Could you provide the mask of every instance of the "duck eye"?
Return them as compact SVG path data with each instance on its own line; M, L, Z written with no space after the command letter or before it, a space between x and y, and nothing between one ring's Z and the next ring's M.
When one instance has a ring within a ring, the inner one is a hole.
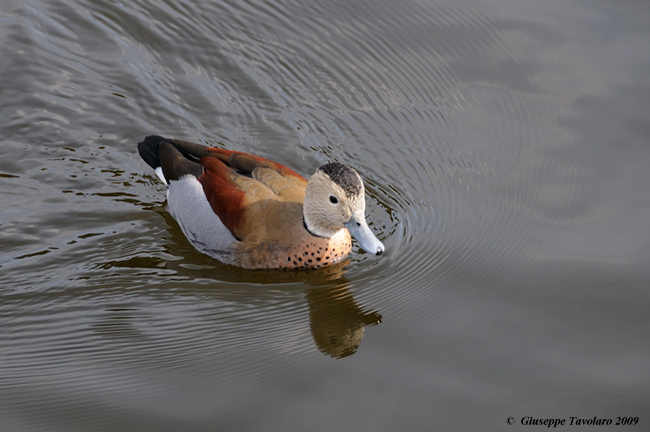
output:
M336 204L338 203L338 199L334 196L332 195L331 194L329 198L331 203Z

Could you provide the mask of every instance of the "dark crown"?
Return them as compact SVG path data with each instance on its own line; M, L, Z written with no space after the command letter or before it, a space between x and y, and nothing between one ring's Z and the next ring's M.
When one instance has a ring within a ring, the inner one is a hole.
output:
M348 197L360 194L363 189L363 185L356 171L348 166L337 162L333 162L321 166L319 169L329 176L331 180L343 189Z

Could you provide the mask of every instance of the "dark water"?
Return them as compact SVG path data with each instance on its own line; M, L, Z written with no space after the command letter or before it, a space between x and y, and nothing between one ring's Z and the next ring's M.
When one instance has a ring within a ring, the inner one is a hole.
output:
M231 1L3 0L0 10L0 385L0 431L300 431L529 430L520 417L593 418L640 417L637 426L584 426L578 430L650 430L650 4L646 1L418 1L386 0L349 2ZM339 161L354 166L367 183L369 223L388 249L380 259L353 248L348 265L321 272L254 272L227 267L193 250L165 208L165 189L135 152L136 142L151 133L260 154L308 176L322 162Z

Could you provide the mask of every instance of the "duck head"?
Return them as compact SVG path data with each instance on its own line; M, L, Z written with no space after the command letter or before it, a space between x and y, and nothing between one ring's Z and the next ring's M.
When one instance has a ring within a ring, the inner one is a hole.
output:
M332 237L342 229L347 228L351 235L355 237L362 249L369 253L380 255L384 252L385 248L382 242L377 239L368 226L365 217L365 189L362 180L356 171L348 166L338 163L328 163L318 168L309 180L306 189L303 210L305 226L311 233L321 237Z

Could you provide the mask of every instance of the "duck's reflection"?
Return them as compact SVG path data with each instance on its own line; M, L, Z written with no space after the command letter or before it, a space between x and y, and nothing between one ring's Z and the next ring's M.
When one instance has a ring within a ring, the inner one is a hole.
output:
M119 260L109 260L95 266L95 272L107 272L114 273L116 269L134 269L137 276L151 278L153 274L161 279L160 283L142 291L144 308L157 300L168 304L176 299L184 301L189 297L199 298L204 306L206 301L211 302L211 313L204 313L202 318L218 322L218 333L235 333L244 331L248 336L256 331L253 326L269 322L254 315L267 313L275 308L282 311L275 318L283 316L285 320L293 319L296 315L282 315L288 311L304 311L299 305L306 300L308 304L311 335L319 351L334 358L342 358L352 355L359 349L366 326L379 324L383 318L377 311L364 311L355 299L348 280L345 275L350 259L318 270L286 271L252 271L222 264L198 252L186 241L178 227L162 208L158 209L169 223L169 230L174 241L164 246L164 253L136 255ZM140 317L143 312L128 306L113 305L93 321L93 329L104 338L125 340L132 339L137 335L146 338L146 332L138 333ZM115 287L116 294L122 295L123 285L119 280ZM232 344L238 338L227 338ZM231 318L232 323L224 325ZM245 315L250 319L241 319ZM168 335L172 340L175 335Z
M342 358L354 354L361 343L366 326L380 324L382 317L377 311L364 312L355 300L346 285L334 287L316 288L310 290L307 294L307 298L310 314L310 327L313 338L320 351L335 358Z

